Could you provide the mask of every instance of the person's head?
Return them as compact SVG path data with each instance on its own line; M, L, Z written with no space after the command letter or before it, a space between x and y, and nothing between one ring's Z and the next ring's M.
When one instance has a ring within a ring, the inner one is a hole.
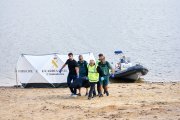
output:
M69 53L68 56L70 60L73 60L73 53Z
M95 64L95 61L94 60L90 60L90 61L89 65L92 66L96 65Z
M101 62L105 60L105 58L103 54L99 54L98 57L99 55L99 61L101 61Z
M79 61L82 61L83 60L83 56L81 55L79 55Z

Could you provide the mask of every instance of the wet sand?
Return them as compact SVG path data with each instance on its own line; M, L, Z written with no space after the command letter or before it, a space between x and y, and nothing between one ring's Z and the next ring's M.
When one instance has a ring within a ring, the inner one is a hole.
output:
M180 120L180 83L138 83L128 84L122 83L120 84L110 84L109 88L110 96L105 96L102 98L97 97L91 100L87 100L87 97L84 96L85 90L82 91L83 96L75 98L69 97L69 88L47 89L34 89L12 88L0 88L0 120L63 120L61 119L70 120L82 120L86 119L91 120L97 119L98 120L154 120L158 119L163 120Z

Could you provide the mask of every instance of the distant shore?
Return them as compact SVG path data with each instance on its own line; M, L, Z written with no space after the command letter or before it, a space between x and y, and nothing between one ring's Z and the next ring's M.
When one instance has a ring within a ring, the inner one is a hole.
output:
M73 98L69 96L69 88L45 89L38 89L34 88L30 89L26 89L10 87L0 87L0 119L5 120L18 120L23 119L30 120L34 119L43 120L52 120L56 119L58 120L62 119L69 120L82 120L86 119L91 120L97 119L98 120L110 120L108 119L117 120L121 119L124 120L136 120L140 119L147 120L147 119L154 120L152 119L180 120L180 83L138 83L128 84L123 83L119 84L110 84L109 88L110 96L105 96L102 98L97 97L91 100L87 100L87 97L84 96L86 90L82 89L82 97Z

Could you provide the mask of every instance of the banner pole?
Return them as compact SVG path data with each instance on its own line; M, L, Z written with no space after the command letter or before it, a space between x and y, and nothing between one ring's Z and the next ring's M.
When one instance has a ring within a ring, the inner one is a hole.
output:
M18 83L17 76L17 68L15 68L16 76L16 89L18 87Z

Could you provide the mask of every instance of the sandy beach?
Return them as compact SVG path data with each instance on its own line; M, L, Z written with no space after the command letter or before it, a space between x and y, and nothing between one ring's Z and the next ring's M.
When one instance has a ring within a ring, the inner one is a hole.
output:
M97 119L98 120L149 120L157 119L162 120L180 120L180 83L137 83L127 84L124 83L120 84L110 84L109 88L110 96L105 96L102 98L97 97L91 100L87 100L87 97L83 96L75 98L69 97L69 88L45 89L34 89L12 88L0 88L0 120L63 120L61 119L70 120L82 120L86 119L91 120ZM84 88L82 94L85 94Z

